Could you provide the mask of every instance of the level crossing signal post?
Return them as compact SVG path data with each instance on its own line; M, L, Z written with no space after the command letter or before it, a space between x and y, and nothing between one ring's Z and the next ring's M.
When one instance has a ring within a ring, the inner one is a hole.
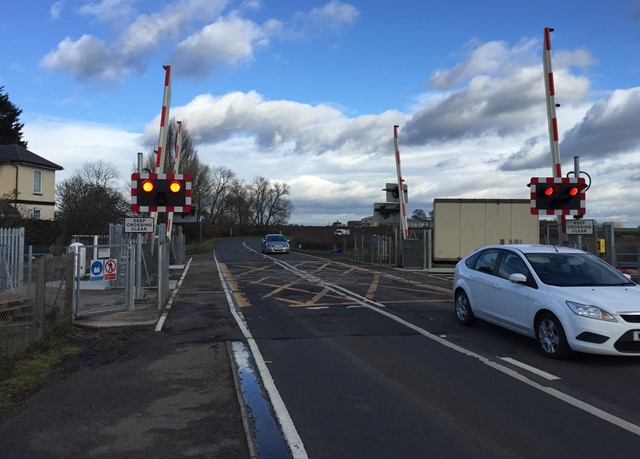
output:
M133 173L131 177L131 209L135 212L169 212L190 213L191 209L191 176L188 174L166 174L144 173Z
M530 182L531 213L535 215L550 215L567 216L571 215L580 218L586 213L586 188L585 178L533 177Z

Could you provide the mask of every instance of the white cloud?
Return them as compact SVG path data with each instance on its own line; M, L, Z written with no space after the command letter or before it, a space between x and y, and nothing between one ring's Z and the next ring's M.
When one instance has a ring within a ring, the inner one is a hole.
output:
M57 1L52 4L50 8L50 15L52 19L56 20L60 18L64 6L64 2L61 1Z
M640 150L640 133L638 129L638 121L640 117L640 87L624 90L616 90L610 96L595 103L585 116L583 120L568 131L561 144L562 148L578 153L583 157L596 159L608 157L612 158L622 153Z
M255 143L254 148L258 148L266 154L274 151L286 155L316 155L335 152L351 155L377 155L386 153L381 146L387 143L393 125L406 120L406 115L393 111L351 118L334 108L326 105L312 105L283 100L277 101L266 100L256 92L252 91L247 93L236 92L217 97L209 94L198 95L189 104L171 109L172 117L186 122L194 139L202 143L217 143L239 136L251 138ZM146 127L145 142L151 145L156 141L159 116Z
M133 72L141 72L148 64L149 56L166 46L169 50L177 75L209 76L217 65L233 66L252 62L257 51L269 45L271 38L278 36L314 36L318 34L334 34L353 24L360 12L351 5L336 1L332 1L309 12L298 12L286 27L278 19L268 19L262 25L241 17L239 13L260 10L260 2L244 2L240 8L223 17L222 13L228 5L228 0L188 0L180 2L172 2L154 12L137 14L132 4L123 0L103 0L85 4L77 10L80 15L91 15L100 21L110 23L113 29L111 40L105 41L85 33L79 40L68 36L41 60L42 66L51 71L72 74L78 81L95 77L111 83ZM60 8L54 6L51 10L52 17L58 15Z
M105 80L111 82L116 80L126 70L114 63L117 58L106 43L90 35L84 35L75 42L68 37L58 44L58 48L44 57L41 62L42 66L50 70L71 73L79 80L83 80L93 76L98 75Z
M24 130L24 137L28 142L28 149L33 152L63 167L64 170L56 173L56 181L59 182L68 178L81 168L84 163L102 160L114 166L120 173L124 189L130 181L130 175L137 160L137 152L146 152L140 142L140 134L128 132L114 127L77 121L48 118L36 118L25 123Z
M268 38L262 29L253 22L236 17L222 19L208 25L178 44L170 60L179 75L204 76L211 74L216 64L232 66L253 61L255 49L268 45Z
M83 15L92 16L101 21L110 21L116 19L125 17L129 15L134 11L132 3L130 0L103 0L96 2L90 2L79 7L78 12Z
M345 27L354 23L357 19L360 13L358 9L352 5L338 1L333 0L320 7L314 8L308 12L297 12L292 19L292 29L297 33L308 33L317 34L328 30L332 32L338 31Z

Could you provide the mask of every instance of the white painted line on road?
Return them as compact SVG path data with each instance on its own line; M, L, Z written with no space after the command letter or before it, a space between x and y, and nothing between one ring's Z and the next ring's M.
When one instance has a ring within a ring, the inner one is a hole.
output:
M155 331L161 331L162 328L167 316L170 309L181 285L183 281L186 276L188 269L189 269L192 258L190 258L183 272L181 277L176 285L175 289L174 289L170 298L167 303L167 305L156 326Z
M328 288L339 295L352 299L361 305L389 318L444 346L450 349L478 360L482 363L503 373L529 386L612 424L640 437L640 426L634 424L576 398L551 387L544 386L508 367L455 344L387 311L384 304L371 301L343 287L326 282L309 273L300 270L284 262L276 261L277 264L306 280L317 283L322 286Z
M439 337L413 324L386 311L373 306L367 306L372 310L390 318L395 321L402 324L424 336L437 342L444 346L463 354L477 359L484 364L497 370L517 380L551 396L563 401L573 406L632 433L640 437L640 426L634 424L560 391L550 387L544 386L505 366Z
M271 402L274 412L282 430L285 440L289 447L291 454L294 459L309 459L301 439L286 407L277 389L264 359L248 327L245 319L242 313L235 307L232 294L224 278L220 269L219 264L214 252L213 256L224 291L232 314L246 339L249 346L265 389Z
M513 365L528 371L546 379L552 381L561 379L561 378L537 368L516 360L509 357L498 357L502 360L512 364Z

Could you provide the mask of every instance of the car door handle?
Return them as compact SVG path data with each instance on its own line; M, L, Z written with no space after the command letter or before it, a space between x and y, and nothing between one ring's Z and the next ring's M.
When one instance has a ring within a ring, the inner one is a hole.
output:
M496 283L493 283L493 287L497 289L501 289L501 288L500 284Z

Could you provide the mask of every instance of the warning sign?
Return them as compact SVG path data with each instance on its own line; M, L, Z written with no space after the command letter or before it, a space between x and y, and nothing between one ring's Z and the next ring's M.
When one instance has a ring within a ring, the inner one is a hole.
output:
M109 259L104 262L104 279L107 280L114 280L116 279L117 271L117 260L113 259Z
M125 225L124 227L125 233L149 233L154 231L154 219L151 217L130 217L125 219Z
M594 220L580 219L574 220L566 220L566 234L580 234L589 235L593 234L594 228Z

